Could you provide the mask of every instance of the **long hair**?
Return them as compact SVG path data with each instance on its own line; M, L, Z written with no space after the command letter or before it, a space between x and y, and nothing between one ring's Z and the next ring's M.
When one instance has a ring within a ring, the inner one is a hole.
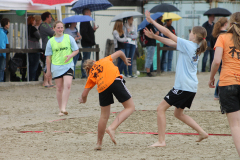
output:
M33 25L33 23L35 19L33 16L29 16L27 19L27 24L29 25Z
M205 38L206 38L207 34L207 32L205 28L200 26L195 26L195 28L194 26L192 30L193 34L197 35L196 36L196 39L197 43L201 46L197 49L196 54L199 55L204 52L206 51L207 47L207 42Z
M123 26L123 22L121 20L117 20L115 23L113 30L113 31L116 30L118 31L120 37L123 33L124 34Z
M85 61L84 60L83 69L86 71L87 75L89 75L90 70L94 64L94 63L96 61L89 59Z
M223 17L219 19L214 25L213 31L212 32L212 36L215 38L217 38L219 35L221 31L221 27L223 27L228 21L229 20L225 17Z
M229 21L230 21L231 26L228 30L227 33L231 33L233 34L232 39L234 43L234 45L236 48L236 49L240 50L240 12L235 12L237 13L232 14Z

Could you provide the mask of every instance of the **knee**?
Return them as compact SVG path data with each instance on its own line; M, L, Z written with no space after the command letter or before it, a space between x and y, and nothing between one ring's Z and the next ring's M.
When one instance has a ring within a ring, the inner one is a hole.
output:
M70 90L71 88L71 83L66 84L65 87L64 85L65 89Z
M157 108L157 113L160 114L164 113L165 111L161 105L160 104Z
M178 119L182 119L180 118L184 115L183 114L182 112L174 111L174 116Z
M56 86L57 90L57 92L62 92L63 91L63 87L61 86Z

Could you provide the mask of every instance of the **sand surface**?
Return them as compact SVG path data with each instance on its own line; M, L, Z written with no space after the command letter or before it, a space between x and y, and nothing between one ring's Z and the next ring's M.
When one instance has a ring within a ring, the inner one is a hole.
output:
M182 160L193 159L220 159L239 159L231 136L224 136L224 134L231 134L228 124L226 116L221 114L218 101L213 100L214 89L208 88L209 73L202 73L198 74L199 83L198 90L191 109L186 109L185 113L189 115L207 132L211 134L220 134L219 136L210 134L209 138L199 143L195 142L199 136L193 135L166 134L166 140L167 146L160 148L149 148L147 147L157 141L157 135L153 134L147 134L141 132L157 132L157 116L156 109L158 105L174 84L174 74L170 73L155 77L142 77L135 79L130 78L126 79L126 85L132 95L137 110L124 122L118 127L116 137L117 145L113 144L109 136L105 134L102 151L94 151L97 137L97 125L100 114L100 110L97 91L95 87L89 94L87 103L79 105L78 100L83 90L86 80L77 79L73 81L71 92L67 107L68 116L58 116L58 107L56 97L56 90L43 88L40 82L24 83L0 83L0 128L0 159L13 160L24 159L51 159L55 160L90 159L112 159L120 160L124 159L133 160L184 159ZM196 133L193 129L176 119L173 114L174 107L172 107L166 112L167 122L166 133ZM123 109L122 105L115 98L115 102L111 108L111 112L118 112ZM112 113L109 120L109 124L112 122L118 113ZM24 131L40 131L39 133L33 132L21 133ZM130 134L125 132L143 133L141 134Z

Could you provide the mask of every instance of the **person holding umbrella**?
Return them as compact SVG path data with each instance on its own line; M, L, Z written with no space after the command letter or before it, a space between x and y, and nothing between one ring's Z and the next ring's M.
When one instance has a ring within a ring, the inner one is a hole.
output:
M98 29L98 25L96 28L95 24L93 28L90 23L91 22L81 22L80 25L80 33L82 36L81 44L83 48L91 48L96 44L95 41L95 37L94 32ZM90 59L91 53L92 52L83 52L83 55L81 68L82 76L81 78L87 78L85 71L83 68L84 61L88 59ZM91 16L91 10L87 8L85 8L84 10L83 8L82 14L85 15Z
M78 31L76 27L77 23L75 22L73 23L67 23L65 24L65 28L64 33L67 34L71 35L75 40L79 47L80 47L79 44L80 46L80 41L82 38L82 37ZM81 53L78 53L77 55L73 57L74 67L74 74L73 79L75 79L75 71L77 62Z
M207 41L208 47L211 47L210 38L212 34L212 31L214 26L214 22L213 22L215 18L215 16L213 15L208 15L208 21L207 21L202 25L207 31L207 35L206 39ZM205 72L206 70L206 64L208 59L208 55L210 51L210 68L214 57L214 51L212 50L206 50L204 53L204 55L202 61L202 72ZM210 69L211 71L211 68Z
M132 78L134 77L132 73L132 67L133 59L137 43L136 40L138 36L137 30L135 26L133 24L133 17L128 17L126 18L126 22L123 26L124 34L125 32L128 42L129 43L125 43L125 53L127 57L127 58L131 58L131 65L128 66L128 70L127 73L124 74L128 75L126 76Z

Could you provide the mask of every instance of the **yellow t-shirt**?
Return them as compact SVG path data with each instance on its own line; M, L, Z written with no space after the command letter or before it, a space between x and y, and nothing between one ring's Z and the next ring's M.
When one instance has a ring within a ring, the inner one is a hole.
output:
M85 88L91 88L91 89L97 84L98 87L97 88L98 92L100 93L107 89L114 81L117 77L121 77L122 78L120 75L118 67L115 66L112 61L111 55L109 56L104 58L99 60L100 61L96 61L92 67L89 72L89 76L86 83Z
M238 85L240 85L240 52L239 50L235 48L232 38L232 33L226 33L219 35L219 36L214 47L214 50L216 47L220 47L223 48L222 63L222 67L220 75L220 79L219 86Z

